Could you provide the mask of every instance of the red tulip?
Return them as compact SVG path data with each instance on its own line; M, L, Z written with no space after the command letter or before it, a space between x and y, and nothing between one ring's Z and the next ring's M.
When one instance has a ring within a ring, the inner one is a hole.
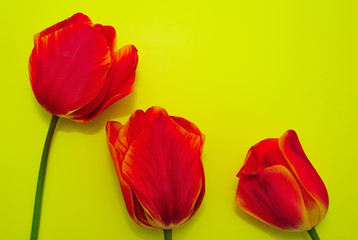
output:
M292 231L307 231L313 228L320 223L327 213L329 202L326 187L318 174L307 158L302 148L295 131L290 130L278 139L267 139L258 143L249 150L244 165L237 175L239 182L236 195L236 202L245 212L275 227Z
M132 45L125 46L115 52L116 31L112 26L103 26L99 24L92 24L91 20L85 15L78 13L71 17L44 30L34 36L34 47L29 60L30 79L35 96L40 104L51 114L83 122L93 119L114 102L127 95L133 90L133 86L138 57L136 48Z
M128 212L135 222L141 226L162 229L171 229L187 222L197 211L202 201L205 190L204 174L201 157L205 137L194 124L180 117L169 116L163 108L153 107L144 112L139 110L134 113L125 125L112 121L108 122L106 128L109 147L122 190Z
M59 117L69 118L75 121L84 122L89 121L97 116L114 102L127 95L133 90L133 86L138 57L136 48L132 45L125 46L115 52L115 45L116 33L114 28L110 26L94 25L86 15L78 13L71 17L48 28L34 36L34 46L29 61L30 79L33 91L37 100L52 116L42 155L37 184L31 233L31 240L38 239L45 174L49 151L52 139Z

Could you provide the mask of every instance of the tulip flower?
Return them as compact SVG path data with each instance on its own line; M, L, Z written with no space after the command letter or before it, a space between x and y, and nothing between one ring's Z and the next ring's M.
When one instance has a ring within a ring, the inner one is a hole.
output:
M30 79L33 91L38 102L50 113L54 115L71 119L75 121L85 122L94 118L114 102L127 95L133 90L133 86L138 57L136 48L132 45L125 46L115 52L116 31L112 26L103 26L99 24L92 24L91 20L85 15L78 13L71 17L44 30L34 36L34 47L31 54L29 63Z
M93 24L85 14L77 13L71 17L44 30L34 36L34 46L29 61L30 80L35 97L43 108L53 115L43 151L36 194L31 239L37 239L39 224L44 180L47 158L52 137L59 117L67 118L79 122L86 122L92 120L113 103L127 95L133 90L133 86L138 57L136 48L132 45L125 46L115 51L116 33L112 26L103 26L99 24Z
M205 190L204 173L201 158L205 137L194 124L180 117L169 116L163 108L153 107L144 112L139 110L134 113L125 125L114 121L107 122L106 129L109 148L120 183L125 203L129 214L136 223L144 227L163 229L165 239L171 239L172 234L171 229L182 225L190 219L197 211L202 201Z
M306 156L302 148L296 133L292 130L289 130L279 138L266 139L251 147L246 157L245 163L237 175L239 181L236 196L236 201L240 208L254 217L272 226L289 231L308 231L312 239L319 239L314 227L320 223L327 213L329 202L326 187L318 174Z

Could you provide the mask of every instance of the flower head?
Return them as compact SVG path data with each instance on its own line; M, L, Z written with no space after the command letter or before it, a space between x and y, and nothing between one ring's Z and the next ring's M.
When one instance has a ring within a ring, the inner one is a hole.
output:
M329 202L326 187L318 174L306 156L303 150L296 134L293 130L288 130L281 138L266 139L258 143L249 150L244 165L237 175L239 182L236 195L236 202L244 211L274 227L292 231L305 231L311 229L321 222L327 213Z
M125 125L112 121L108 122L106 127L108 144L117 173L128 212L135 222L141 226L164 229L171 229L187 222L197 211L202 201L205 190L204 174L201 157L204 141L204 136L194 124L180 117L169 116L163 108L153 107L144 112L139 110L134 113Z
M34 36L34 45L29 62L30 79L33 91L38 102L51 114L83 122L93 119L114 102L127 95L133 90L133 86L138 57L136 48L132 45L125 46L115 51L116 32L112 26L103 26L99 24L93 24L85 14L77 13L71 17L44 30Z

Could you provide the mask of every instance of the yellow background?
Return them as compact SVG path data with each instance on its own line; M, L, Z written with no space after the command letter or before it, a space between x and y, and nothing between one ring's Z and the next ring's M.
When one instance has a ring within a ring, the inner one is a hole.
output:
M117 31L117 47L132 43L139 49L139 62L134 92L109 108L99 117L90 123L80 124L64 119L60 119L50 154L47 172L40 232L40 240L73 240L162 239L162 231L138 227L127 214L114 168L107 148L104 127L107 120L116 120L125 123L133 111L159 105L167 109L169 114L183 117L195 123L207 137L203 155L207 190L201 209L186 225L174 231L174 240L225 239L286 239L309 240L307 233L290 233L272 228L244 214L237 208L234 200L237 183L236 174L242 165L249 147L264 138L281 136L288 128L296 130L306 153L327 186L330 198L330 208L326 217L317 229L322 239L358 239L356 223L357 218L358 168L357 142L358 2L354 0L290 1L163 1L84 1L66 0L56 1L7 1L2 4L0 12L1 80L1 96L0 223L0 240L29 239L36 183L42 148L51 116L41 108L34 98L28 76L28 58L33 46L33 34L78 12L84 12L96 23L114 26Z

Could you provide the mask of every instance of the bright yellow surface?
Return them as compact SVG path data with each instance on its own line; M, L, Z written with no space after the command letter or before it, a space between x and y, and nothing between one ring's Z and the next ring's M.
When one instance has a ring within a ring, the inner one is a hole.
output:
M114 168L107 148L104 127L107 120L116 120L125 123L133 111L156 105L166 108L169 114L183 117L196 123L206 136L203 158L207 190L203 203L196 216L180 229L174 230L174 240L227 239L310 239L306 233L290 233L274 229L242 213L236 206L234 199L237 183L236 175L250 146L267 137L278 137L290 128L296 130L306 153L326 184L330 198L330 208L325 219L317 228L322 240L357 239L358 153L357 98L358 82L358 4L356 0L330 1L215 1L149 1L145 3L134 1L71 1L7 1L2 4L0 12L1 28L1 97L0 222L0 239L7 240L29 239L36 183L42 148L51 116L39 106L33 95L28 76L28 60L33 44L33 34L78 12L86 13L95 23L113 25L117 31L117 46L133 44L139 49L139 61L134 93L107 109L98 119L86 124L75 123L64 119L60 120L50 154L47 172L39 240L111 240L162 239L162 231L138 227L127 214Z

